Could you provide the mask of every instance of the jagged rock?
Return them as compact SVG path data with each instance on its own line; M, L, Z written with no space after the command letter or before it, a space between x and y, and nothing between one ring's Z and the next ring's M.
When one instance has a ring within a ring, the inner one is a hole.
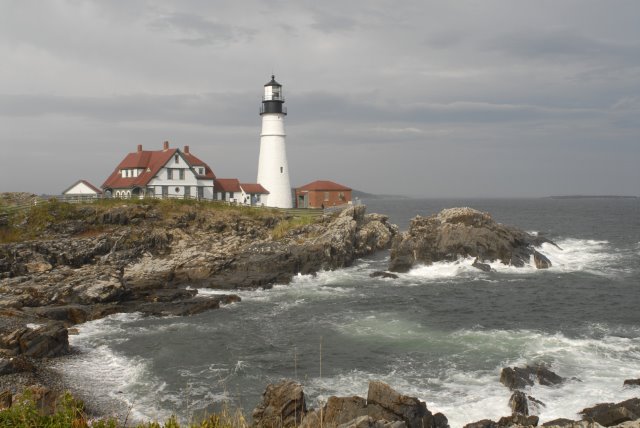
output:
M635 398L617 403L604 403L598 404L592 407L583 409L580 413L583 417L583 420L596 422L603 426L608 427L613 426L628 421L632 421L640 418L640 398Z
M462 428L498 428L498 426L496 422L492 420L486 419L485 419L478 421L474 422L464 425L464 427Z
M547 269L551 267L552 265L551 261L545 256L535 249L533 252L534 263L537 269Z
M356 396L348 397L342 397L330 396L324 407L323 414L323 422L333 425L339 425L347 423L367 414L367 400L361 397Z
M269 384L264 392L262 401L254 410L252 414L253 422L252 426L262 428L289 427L299 425L307 411L304 393L301 385L291 381L283 381L276 384Z
M4 349L5 354L12 356L23 355L34 358L51 357L67 354L69 351L68 334L66 328L62 324L54 322L50 322L45 325L35 329L27 328L20 328L5 336L0 341L0 347Z
M476 258L473 263L472 266L476 268L485 272L491 272L491 267L489 264L483 263L478 260L478 258Z
M390 272L382 271L376 271L372 273L369 276L373 278L379 277L383 278L396 279L399 277L395 274Z
M349 397L330 397L322 409L306 412L306 408L298 407L298 415L304 414L300 428L318 428L324 426L342 427L395 428L411 427L416 428L449 428L448 421L446 417L440 413L433 414L427 409L426 404L416 398L399 394L388 385L377 381L371 381L369 387L367 399L355 396ZM304 396L300 385L290 381L284 381L276 385L269 385L263 396L263 401L254 411L254 426L270 426L281 419L293 424L291 404L295 396L299 407ZM278 416L282 413L290 416ZM282 407L289 410L281 411Z
M548 421L542 424L543 427L559 427L574 428L578 428L575 426L581 422L579 421L575 421L570 419L562 418L557 418L559 419L554 419L550 421Z
M418 216L412 219L408 231L398 235L393 240L389 270L396 272L406 272L417 264L429 264L440 261L453 261L462 257L475 257L480 262L493 262L498 261L504 264L521 267L528 263L536 246L540 245L541 239L516 228L503 225L495 222L490 215L470 208L450 208L429 217Z
M623 386L640 386L640 378L638 379L628 379L624 381Z
M171 260L164 258L157 258L148 253L136 263L128 265L124 269L122 281L128 288L137 289L149 289L167 287L173 276L173 272L175 268L175 263Z
M534 427L538 425L539 420L538 416L527 416L520 414L516 414L506 417L502 417L497 424L500 427L520 426L523 427Z
M545 367L540 365L532 366L527 366L523 368L517 367L509 368L511 367L504 368L501 373L500 382L512 390L522 389L528 386L533 386L536 380L541 385L549 386L558 384L563 382L564 379Z
M522 391L515 391L512 395L509 400L509 407L511 408L512 414L520 414L525 416L529 416L529 409L527 397Z
M395 416L394 420L403 420L409 428L443 428L448 427L448 420L441 414L433 415L427 408L426 404L416 398L399 394L388 385L382 382L376 381L370 381L367 398L367 409L371 406L379 406L384 412L381 419L392 420L387 416L388 412ZM374 418L378 419L375 415Z
M336 428L406 428L406 425L404 421L395 421L377 420L373 417L364 415L358 418L347 423L338 425Z

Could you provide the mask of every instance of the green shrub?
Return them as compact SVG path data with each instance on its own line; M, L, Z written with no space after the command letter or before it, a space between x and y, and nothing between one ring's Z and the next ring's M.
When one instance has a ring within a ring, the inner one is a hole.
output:
M38 407L32 393L27 390L22 397L18 400L8 409L0 411L0 427L15 428L21 427L32 428L122 428L132 425L125 420L119 421L113 418L105 418L91 419L85 414L83 402L75 399L68 392L61 396L54 413L50 415L44 414ZM181 425L175 415L163 422L147 422L136 425L137 428L249 428L241 410L231 411L225 405L220 412L208 416L200 421Z

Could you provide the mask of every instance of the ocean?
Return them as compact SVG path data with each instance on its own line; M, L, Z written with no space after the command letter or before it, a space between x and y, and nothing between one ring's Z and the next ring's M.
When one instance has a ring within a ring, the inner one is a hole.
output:
M383 380L403 394L420 397L432 412L444 412L453 428L484 418L497 419L510 413L507 402L512 393L498 381L502 367L542 363L569 380L557 387L533 386L526 392L546 404L539 411L541 422L560 417L577 418L576 412L595 403L617 401L640 395L639 389L623 388L624 379L640 377L640 199L589 198L581 199L538 199L455 200L381 199L366 201L368 212L384 213L405 231L412 216L434 214L446 207L467 206L490 213L496 221L549 237L562 249L545 244L541 250L554 264L549 270L537 270L531 265L519 269L492 263L495 272L486 273L471 267L472 259L417 267L396 279L369 278L372 272L386 269L390 253L381 252L345 269L294 278L290 285L277 285L269 290L239 291L242 302L190 317L155 318L123 313L80 325L78 335L69 337L78 354L55 363L69 386L98 403L118 402L131 409L132 418L162 419L176 413L184 421L219 407L224 402L243 409L249 418L267 384L287 377L303 384L308 406L316 407L332 395L366 395L369 380ZM219 293L215 290L201 289L203 295Z

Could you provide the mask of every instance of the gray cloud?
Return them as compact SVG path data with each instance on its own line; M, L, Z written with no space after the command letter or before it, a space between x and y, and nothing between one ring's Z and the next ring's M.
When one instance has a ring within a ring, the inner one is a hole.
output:
M199 15L189 13L175 12L154 20L149 26L159 32L172 32L176 34L176 41L189 45L196 46L237 42L244 40L250 40L256 34L255 30L232 25L228 23L206 19Z
M205 2L200 0L101 2L87 0L33 1L9 2L0 15L0 148L0 191L58 192L80 177L100 184L118 161L138 144L158 148L165 139L178 146L187 144L220 175L255 180L260 124L258 113L262 87L273 71L284 85L289 111L286 124L292 179L297 184L325 177L371 192L439 196L529 196L564 193L638 193L640 154L640 66L639 3L625 0L552 2L496 0L478 2L395 1L290 1Z

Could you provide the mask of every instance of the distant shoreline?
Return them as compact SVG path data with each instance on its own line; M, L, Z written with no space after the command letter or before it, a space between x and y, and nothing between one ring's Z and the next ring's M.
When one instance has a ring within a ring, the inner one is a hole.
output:
M552 196L548 196L544 198L551 199L638 199L638 196L622 195L556 195Z

